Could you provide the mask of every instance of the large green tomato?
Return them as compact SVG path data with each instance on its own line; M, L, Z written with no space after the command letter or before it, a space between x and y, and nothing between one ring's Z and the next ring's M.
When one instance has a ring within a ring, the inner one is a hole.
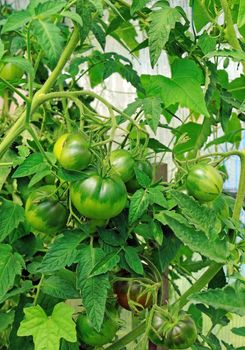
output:
M127 199L127 193L126 188L122 180L117 176L102 176L96 173L89 171L84 179L72 183L70 193L72 202L75 207L80 213L82 215L88 218L95 219L109 219L118 215L125 207Z
M213 201L215 199L221 194L223 186L223 179L221 175L217 169L210 165L204 164L197 164L191 168L188 174L186 182L186 186L190 194L198 200L205 202Z
M12 63L8 63L4 64L1 64L0 67L0 77L8 81L19 80L23 75L24 71L18 66Z
M143 172L150 177L151 180L153 176L153 169L151 163L146 160L140 160L136 162L135 167L137 169ZM127 190L132 193L139 189L141 187L137 180L135 174L132 179L129 180L126 184Z
M87 316L88 315L82 314L78 317L77 322L77 327L78 337L80 341L88 345L93 346L101 346L107 344L111 342L115 336L118 329L118 325L113 319L107 318L104 321L101 328L100 332L96 331L93 327L90 321Z
M118 149L118 150L113 151L110 156L110 162L112 170L112 172L119 176L123 181L123 182L127 182L128 181L133 177L134 173L134 166L135 162L130 153L126 150L122 149Z
M53 150L56 157L58 161L64 169L71 170L76 170L78 171L87 168L91 160L91 153L89 149L89 144L85 135L81 133L66 133L59 137L54 146Z
M25 211L25 215L27 220L32 227L36 230L44 233L48 233L52 234L58 232L64 228L68 217L68 214L66 209L61 202L60 202L55 194L53 194L55 186L43 186L36 190L31 193L26 202Z
M188 315L184 313L181 313L178 320L171 325L169 325L166 335L162 334L163 326L166 320L162 314L155 312L152 322L152 327L159 333L160 339L152 329L149 334L149 340L156 345L162 346L166 347L170 349L186 349L193 345L197 338L197 331L196 326L192 318Z

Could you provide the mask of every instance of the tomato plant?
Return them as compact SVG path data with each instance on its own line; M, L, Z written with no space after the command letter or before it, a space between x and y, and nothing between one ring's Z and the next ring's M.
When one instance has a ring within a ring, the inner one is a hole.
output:
M170 2L163 0L29 0L24 2L2 2L0 8L0 270L0 349L91 350L102 346L108 350L136 349L141 350L156 350L157 345L172 349L191 347L196 350L240 350L244 342L244 328L237 325L245 314L244 299L244 265L245 239L243 213L245 189L244 111L244 1L213 0ZM117 318L111 316L111 310L116 310Z

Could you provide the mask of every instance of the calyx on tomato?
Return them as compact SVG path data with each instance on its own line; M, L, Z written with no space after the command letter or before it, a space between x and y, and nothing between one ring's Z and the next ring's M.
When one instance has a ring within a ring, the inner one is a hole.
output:
M25 209L25 215L27 220L32 227L36 230L45 233L49 233L51 234L59 232L65 225L68 217L68 213L66 209L55 194L55 186L43 186L36 190L31 193L26 202Z
M92 324L86 314L80 314L77 320L77 331L79 340L83 343L92 346L101 346L107 344L111 342L115 336L118 329L118 323L114 319L107 317L105 317L105 318L100 331L99 332L93 328Z
M143 310L152 306L153 301L152 296L149 292L149 289L147 289L146 282L144 284L144 280L139 281L131 279L128 280L120 280L114 283L113 287L117 298L118 304L125 309L138 312Z
M223 186L223 179L221 175L217 169L210 165L206 164L197 164L191 168L188 174L186 182L186 186L190 194L198 200L205 202L213 201L215 199L221 194Z
M196 342L197 336L197 330L194 320L187 314L181 311L178 317L173 319L169 318L160 311L156 311L153 317L152 324L152 328L149 333L149 338L154 345L164 346L170 349L187 349Z
M127 199L127 193L126 188L122 180L117 176L102 176L95 172L87 171L85 174L85 178L71 184L70 193L72 203L82 216L92 219L105 220L117 216L125 207Z
M135 162L130 153L126 150L122 149L118 149L111 152L110 159L110 163L112 170L112 172L119 176L124 182L126 182L130 180L134 175L134 166Z
M144 172L151 180L153 177L153 170L152 166L150 162L146 160L138 160L137 162L136 160L135 166L134 168L142 172ZM141 187L137 179L135 174L126 184L127 190L132 193L139 189Z
M54 146L53 151L58 161L64 169L71 170L75 170L79 171L87 168L91 160L91 153L89 149L89 144L87 139L85 135L81 133L66 133L59 137Z

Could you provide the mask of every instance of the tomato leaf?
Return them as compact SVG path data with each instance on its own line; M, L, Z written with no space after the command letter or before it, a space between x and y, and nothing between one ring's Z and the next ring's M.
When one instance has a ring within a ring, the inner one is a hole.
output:
M81 17L83 24L83 25L80 30L80 37L81 43L83 42L89 33L91 29L93 21L92 18L93 6L89 1L85 0L78 0L76 3L76 10L77 14Z
M53 23L39 19L35 19L32 23L31 27L33 35L39 44L45 55L49 59L50 64L52 68L57 62L59 58L62 51L63 45L63 39L60 28Z
M149 195L147 191L142 189L141 189L137 191L136 191L132 197L131 200L129 210L129 225L131 225L143 215L147 209L149 204Z
M101 328L103 322L107 297L107 293L110 286L109 279L107 274L102 274L98 276L88 277L96 265L104 256L102 249L98 248L93 248L89 246L86 246L80 250L79 261L77 268L77 286L81 291L84 306L86 310L88 317L95 329L99 332Z
M66 300L67 299L79 299L80 297L80 293L76 290L75 283L75 277L73 281L70 277L68 278L64 273L62 277L62 275L53 275L45 279L44 280L42 284L41 291L45 294L52 296L52 297ZM68 273L68 270L64 272ZM72 271L71 274L73 275Z
M203 303L211 306L217 309L221 309L225 310L229 312L235 313L241 316L245 316L245 283L241 281L237 280L233 285L228 285L221 289L218 288L213 290L209 289L208 291L193 294L189 299L194 300L192 301Z
M131 269L138 274L143 275L144 273L144 271L142 263L137 252L137 249L133 247L128 246L124 248L125 252L125 257L126 261Z
M245 337L245 327L241 327L237 328L233 328L231 329L232 333L233 333L240 336Z
M110 271L119 263L120 259L119 252L120 254L121 249L119 249L108 254L108 253L104 255L104 256L94 267L90 273L90 276L94 276L109 272Z
M75 323L72 319L73 309L65 303L60 303L55 305L51 316L47 315L40 305L28 307L24 308L25 319L21 321L21 323L17 333L18 336L33 336L33 341L35 345L35 350L59 350L60 339L63 338L71 342L76 342L76 327Z
M184 107L186 107L197 113L202 114L208 117L209 115L205 102L203 93L201 88L201 84L203 80L202 73L193 60L186 59L176 59L172 65L172 79L158 75L153 76L145 75L141 75L141 82L146 92L147 96L159 96L164 104L166 108L177 103Z
M144 6L150 1L148 0L133 0L132 3L130 10L131 15L133 15L138 11L139 11L144 8Z
M204 205L201 205L198 201L191 197L183 193L176 191L171 191L171 196L175 199L183 214L187 218L188 222L195 226L196 229L204 232L207 237L211 240L215 240L218 236L222 229L221 222L217 216L216 212L210 208Z
M12 248L10 245L4 244L0 244L0 257L1 255L0 264L0 300L4 297L8 290L9 290L13 287L16 275L21 275L21 271L24 264L23 258L18 253L14 253L12 252Z
M51 16L59 12L63 9L66 4L66 1L59 1L58 3L55 1L47 1L49 2L39 3L35 9L35 14L41 19L43 19Z
M26 24L31 20L31 16L29 12L26 10L21 10L23 11L14 12L8 17L2 29L2 34L7 32L16 30L22 27Z
M165 208L168 208L168 203L162 191L162 187L160 186L157 186L149 188L149 197L151 202Z
M226 240L218 238L212 241L210 245L210 241L204 233L195 229L195 228L190 226L189 222L181 215L174 212L169 212L165 211L164 214L167 223L177 237L193 251L198 252L203 255L218 263L222 263L226 262L230 254L228 244Z
M24 161L16 170L12 176L13 178L17 178L24 177L32 175L36 173L39 173L50 169L50 165L48 164L46 160L41 153L34 153L24 160Z
M152 12L149 18L150 19L149 36L149 42L151 62L153 68L157 62L164 47L168 40L170 32L175 26L176 22L180 19L181 16L178 10L175 8L170 7L167 3L163 3L157 2L156 6L158 9Z
M0 60L4 54L4 44L0 38Z
M135 171L136 178L140 186L144 187L145 188L149 187L152 181L150 177L143 171L137 168L137 163L134 168L134 173Z
M20 222L24 222L24 210L20 205L16 204L12 201L6 200L0 197L0 242L1 242L16 228L17 228L20 223Z
M86 234L78 230L74 231L66 231L63 236L55 240L44 257L38 269L42 273L46 272L50 272L60 270L60 269L70 265L76 261L78 254L77 247L80 242L86 238Z
M149 125L155 134L156 132L159 124L161 113L162 113L161 100L159 97L148 97L150 98L145 98L143 101L143 107L145 115L146 120L147 120Z

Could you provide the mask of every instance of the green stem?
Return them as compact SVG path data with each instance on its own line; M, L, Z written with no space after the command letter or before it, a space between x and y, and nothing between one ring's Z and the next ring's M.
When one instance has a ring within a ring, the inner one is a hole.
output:
M38 302L38 298L40 294L42 283L44 279L44 275L42 274L41 278L36 288L36 292L35 297L33 303L34 306L36 306Z
M0 81L2 81L5 85L9 87L9 89L13 91L23 99L26 103L30 103L29 99L24 95L16 88L10 83L6 80L4 78L0 77Z
M106 350L120 350L133 341L142 334L144 333L146 327L146 323L145 321L138 326L132 331L123 337L115 343L106 348Z
M5 89L3 95L3 103L2 116L2 120L4 121L9 112L9 90L7 89Z
M226 29L226 37L231 46L235 49L240 51L244 51L243 50L241 47L235 30L231 12L228 1L226 0L220 0L224 13L225 18L224 22L225 22L227 26ZM242 62L243 66L243 70L245 71L245 63L243 60Z

